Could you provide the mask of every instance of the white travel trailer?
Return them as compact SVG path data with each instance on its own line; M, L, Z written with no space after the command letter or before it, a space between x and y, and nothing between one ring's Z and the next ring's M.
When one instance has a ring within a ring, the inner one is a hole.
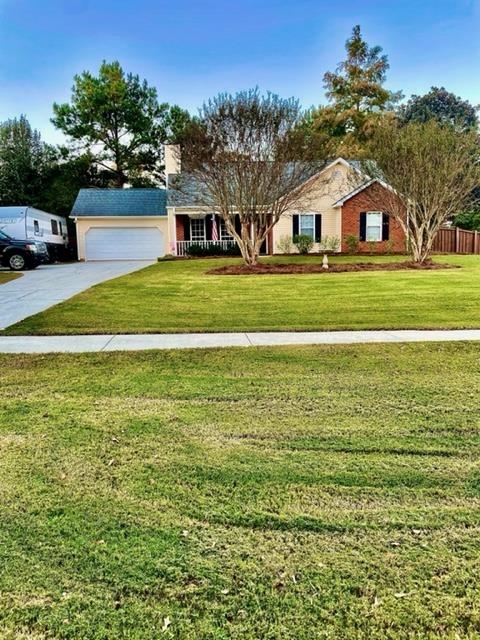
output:
M48 213L32 207L24 206L6 206L0 208L0 230L12 237L18 239L27 239L43 241L47 246L51 262L66 257L68 246L68 236L66 219L61 216Z

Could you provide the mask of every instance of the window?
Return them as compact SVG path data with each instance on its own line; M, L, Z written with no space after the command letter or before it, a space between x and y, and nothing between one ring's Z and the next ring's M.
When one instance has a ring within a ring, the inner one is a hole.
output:
M318 213L309 213L307 214L294 214L292 217L292 236L301 235L306 235L315 242L321 242L322 220L322 216Z
M34 220L34 234L39 234L39 222L36 220Z
M223 241L233 241L233 237L228 233L226 227L225 222L223 219L219 219L220 221L220 240Z
M315 220L313 214L301 214L299 217L299 235L306 235L310 237L314 242L315 238Z
M55 235L59 235L58 226L58 225L57 221L52 219L51 222L51 226L52 234Z
M191 219L191 241L195 242L204 241L206 237L205 228L205 218L199 219Z
M369 242L388 241L389 237L389 214L378 211L371 211L369 212L361 212L359 220L360 224L359 240L363 242Z
M367 212L366 217L366 241L382 241L382 212Z

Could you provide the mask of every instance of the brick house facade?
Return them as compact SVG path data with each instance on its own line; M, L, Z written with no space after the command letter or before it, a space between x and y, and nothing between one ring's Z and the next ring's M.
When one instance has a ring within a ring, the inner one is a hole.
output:
M406 249L405 235L400 225L393 217L388 215L388 204L396 196L379 182L374 182L365 188L346 197L341 203L342 242L341 247L342 252L348 252L348 247L346 240L346 236L352 236L358 239L358 253L372 253L372 246L375 253L384 253L388 252L403 253ZM375 212L382 213L382 220L381 239L377 240L374 245L366 238L365 219L365 214Z

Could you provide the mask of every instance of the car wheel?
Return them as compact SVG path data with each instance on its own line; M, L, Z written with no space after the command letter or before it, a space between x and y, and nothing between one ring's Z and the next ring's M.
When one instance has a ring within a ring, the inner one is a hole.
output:
M27 262L24 254L20 253L12 253L8 258L8 265L11 270L16 271L20 271L28 268Z

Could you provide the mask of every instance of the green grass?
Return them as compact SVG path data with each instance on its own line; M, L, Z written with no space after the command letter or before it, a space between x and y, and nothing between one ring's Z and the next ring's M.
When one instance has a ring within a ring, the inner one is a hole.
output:
M101 284L65 302L7 329L6 334L154 333L158 332L316 330L403 328L478 328L480 324L480 256L442 256L437 261L456 265L462 268L428 271L385 271L299 275L216 276L204 274L208 269L228 262L224 260L201 260L165 261L121 278ZM367 261L399 258L367 258ZM337 257L330 262L353 259ZM293 261L292 255L282 260ZM307 257L309 261L322 259Z
M20 273L8 272L4 272L0 271L0 285L4 284L18 278L22 276L22 274Z
M447 344L254 349L66 355L0 356L0 488L0 637L8 639L176 639L180 640L447 639L478 639L480 632L478 597L480 515L480 416L478 402L480 367L478 344Z

